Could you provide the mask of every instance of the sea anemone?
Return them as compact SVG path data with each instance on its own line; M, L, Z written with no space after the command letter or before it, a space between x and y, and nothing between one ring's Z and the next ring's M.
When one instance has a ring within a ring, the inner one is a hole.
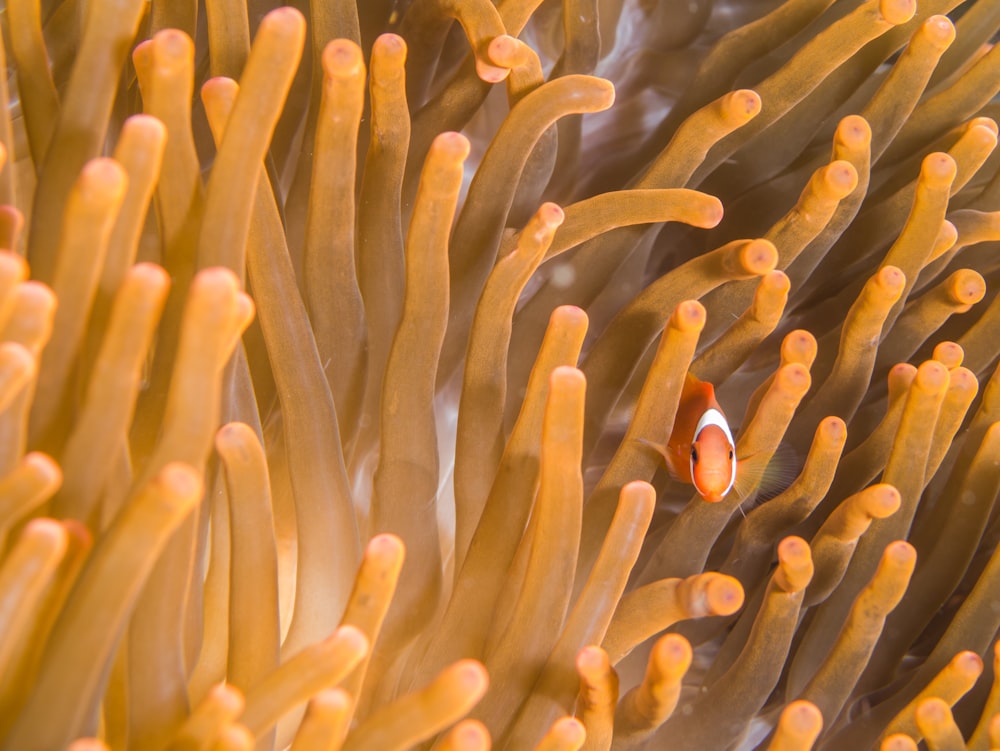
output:
M787 0L783 3L627 0L329 0L301 10L232 3L7 0L1 50L13 71L1 88L0 248L0 737L3 749L221 749L511 751L662 749L975 749L1000 748L1000 689L980 678L1000 628L1000 518L999 296L1000 187L995 96L1000 89L1000 2L976 0ZM739 489L711 504L667 472L654 449L669 439L689 373L713 385L737 432Z

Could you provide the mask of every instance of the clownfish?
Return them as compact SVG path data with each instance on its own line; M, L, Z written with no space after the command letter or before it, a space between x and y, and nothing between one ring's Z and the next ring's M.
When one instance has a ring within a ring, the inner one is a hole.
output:
M671 474L679 481L692 484L706 502L718 503L729 494L737 484L737 475L740 463L736 457L733 435L726 418L716 399L713 385L702 381L688 372L682 391L671 435L666 445L643 441L662 455Z

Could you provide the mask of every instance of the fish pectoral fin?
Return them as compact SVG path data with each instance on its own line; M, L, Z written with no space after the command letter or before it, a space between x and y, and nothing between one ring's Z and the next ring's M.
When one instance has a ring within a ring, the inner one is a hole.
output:
M738 459L736 477L733 490L741 500L755 493L771 497L789 487L799 474L795 455L791 448L781 443L774 452L762 451Z
M655 442L641 437L634 440L647 447L652 449L662 456L665 460L669 460L669 450L666 444Z
M737 460L736 476L732 492L742 501L756 492L765 473L769 456L762 453L757 453Z
M636 440L643 445L657 452L663 459L670 475L675 479L682 480L682 476L675 465L676 457L667 444L655 442L644 438L637 438Z

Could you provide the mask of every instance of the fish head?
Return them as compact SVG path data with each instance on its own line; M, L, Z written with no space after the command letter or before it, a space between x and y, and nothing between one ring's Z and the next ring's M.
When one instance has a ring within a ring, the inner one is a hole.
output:
M705 414L709 419L702 418L691 446L691 455L690 460L692 481L699 494L708 502L720 502L729 492L735 483L736 469L735 451L732 436L724 417L716 410L710 410ZM723 421L720 425L718 417Z

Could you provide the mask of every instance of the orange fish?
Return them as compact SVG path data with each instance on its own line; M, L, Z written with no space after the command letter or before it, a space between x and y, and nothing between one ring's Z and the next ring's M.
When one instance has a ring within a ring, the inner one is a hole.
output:
M683 388L671 435L666 445L642 441L662 454L672 475L682 482L693 484L698 493L707 501L713 503L721 501L736 485L738 464L735 453L735 443L727 421L716 399L713 386L688 373Z

